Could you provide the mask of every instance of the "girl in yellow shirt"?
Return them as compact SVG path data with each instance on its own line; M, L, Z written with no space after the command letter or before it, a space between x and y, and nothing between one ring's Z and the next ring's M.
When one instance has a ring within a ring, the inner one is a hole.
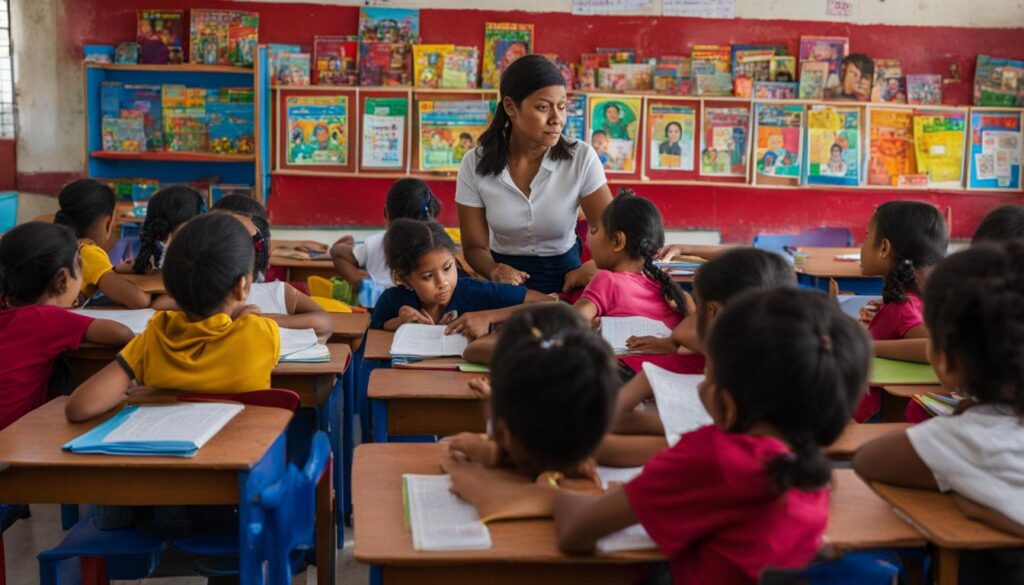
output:
M115 201L115 195L109 187L95 180L81 179L66 185L58 195L60 209L55 216L55 223L69 227L75 232L82 261L82 286L78 301L79 306L93 297L97 291L101 291L113 302L131 309L145 308L151 304L151 296L115 272L109 259L108 252L116 240L113 236Z

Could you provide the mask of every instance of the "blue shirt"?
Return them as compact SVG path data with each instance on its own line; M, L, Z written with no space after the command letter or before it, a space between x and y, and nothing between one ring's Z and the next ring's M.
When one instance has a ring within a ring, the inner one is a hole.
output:
M458 278L453 295L444 312L456 312L458 316L470 312L504 308L524 303L527 291L526 287L520 286L480 281L469 277ZM378 300L372 314L370 327L379 329L389 320L398 316L401 307L408 305L416 309L422 309L422 303L415 292L403 286L397 286L385 291Z

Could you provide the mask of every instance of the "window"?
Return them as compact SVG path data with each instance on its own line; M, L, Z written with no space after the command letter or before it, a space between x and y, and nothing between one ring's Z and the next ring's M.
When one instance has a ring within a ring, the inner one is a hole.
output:
M0 138L13 138L15 133L14 90L13 63L13 55L11 38L10 13L9 0L0 0Z

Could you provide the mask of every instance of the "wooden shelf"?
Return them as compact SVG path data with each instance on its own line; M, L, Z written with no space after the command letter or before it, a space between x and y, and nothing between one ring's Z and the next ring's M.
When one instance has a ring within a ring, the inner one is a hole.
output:
M411 86L336 86L314 85L272 85L271 89L277 91L321 91L325 92L336 91L356 91L361 92L406 94L410 93L423 94L468 94L472 95L481 94L498 94L498 89L479 89L457 88L450 89L434 88L419 88Z
M176 152L145 152L141 153L100 151L92 151L90 156L95 159L118 160L151 161L184 162L236 163L255 163L255 155L235 155L208 153Z
M254 68L216 65L188 64L163 65L141 64L108 64L87 63L83 64L88 68L122 71L180 72L187 73L223 73L245 75L254 75Z

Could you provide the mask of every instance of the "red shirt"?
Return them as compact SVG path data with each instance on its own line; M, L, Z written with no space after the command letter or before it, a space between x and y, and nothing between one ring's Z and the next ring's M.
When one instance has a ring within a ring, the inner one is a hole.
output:
M644 468L641 474L624 488L636 517L670 561L674 584L754 584L762 570L768 567L795 568L809 563L817 552L827 524L828 510L828 492L824 489L809 491L791 489L781 496L776 493L766 469L767 462L787 452L786 446L775 438L726 432L713 424L684 435L676 445L660 452Z
M0 311L0 372L0 429L5 428L23 415L45 403L48 398L48 385L55 358L64 351L77 349L93 319L51 305L29 305Z
M905 299L902 301L883 303L869 325L869 332L873 340L895 340L902 339L908 331L924 323L923 314L923 302L919 295L907 290Z

